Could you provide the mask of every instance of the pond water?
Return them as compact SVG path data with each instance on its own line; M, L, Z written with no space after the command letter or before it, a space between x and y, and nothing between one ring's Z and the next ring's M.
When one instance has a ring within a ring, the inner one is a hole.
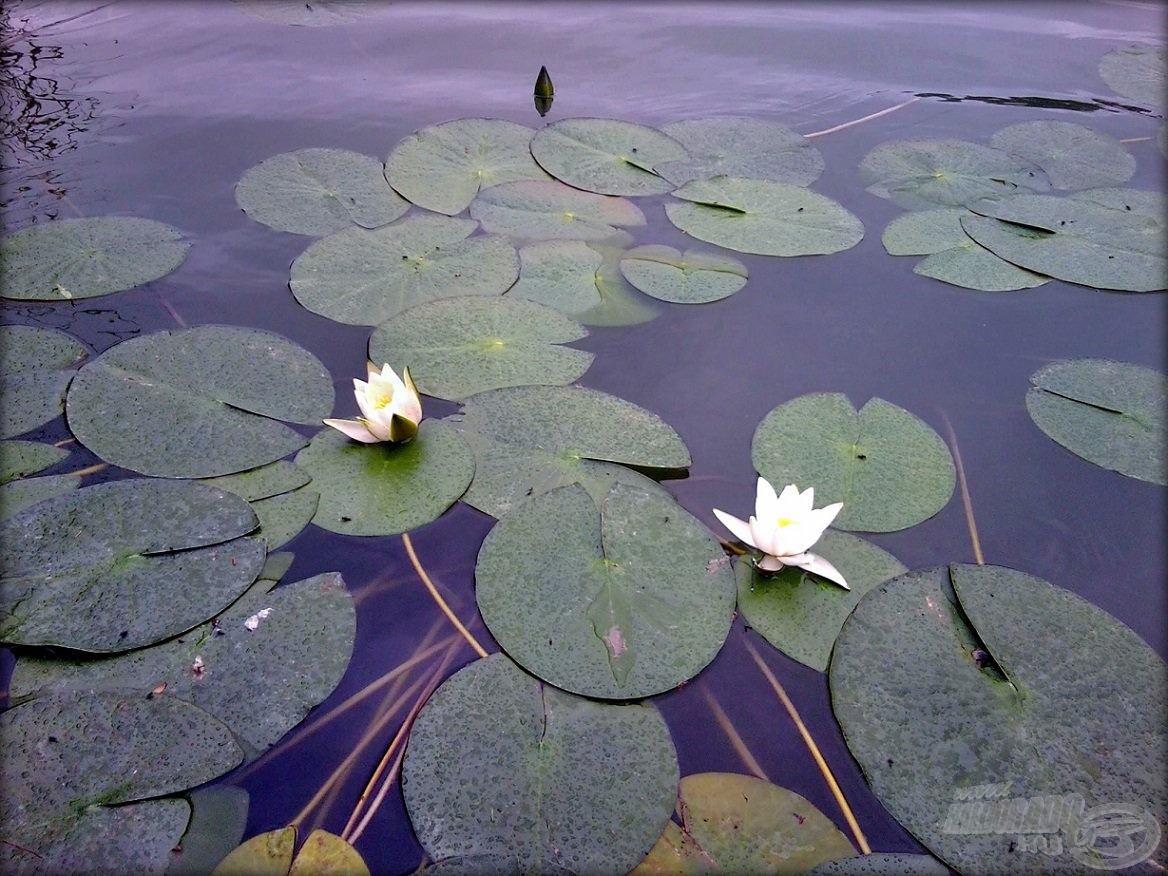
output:
M751 274L740 293L700 306L664 305L658 318L636 326L596 327L577 346L597 354L581 383L652 410L679 432L693 458L687 477L664 482L681 505L723 537L711 508L745 515L754 495L751 434L772 407L804 393L841 391L858 406L876 396L913 412L959 450L978 540L986 562L1024 570L1079 595L1128 625L1160 655L1168 654L1164 488L1087 464L1036 429L1023 403L1031 373L1055 359L1108 358L1162 369L1167 305L1163 294L1116 294L1058 281L1016 292L982 293L914 275L912 258L892 258L881 247L881 230L903 210L865 191L857 166L873 146L910 137L981 141L1008 124L1037 120L1073 121L1126 142L1137 163L1132 188L1164 191L1166 161L1153 142L1164 119L1113 92L1098 76L1104 53L1131 43L1164 43L1163 8L1157 3L858 4L718 3L335 3L351 19L320 27L292 26L251 13L242 3L136 1L117 3L15 2L6 14L27 34L10 45L10 74L31 102L4 104L21 122L5 153L3 224L6 232L57 219L114 214L148 217L179 227L194 244L184 265L163 279L111 297L61 304L3 302L3 322L62 328L99 353L121 341L158 330L212 323L263 328L283 335L321 357L338 387L338 416L350 416L349 379L363 374L370 328L335 323L301 307L288 291L289 266L312 239L265 228L237 208L233 187L247 169L276 154L308 147L344 148L383 159L403 137L426 126L462 117L505 119L535 128L569 117L613 118L654 126L720 114L773 120L814 138L827 167L813 188L843 204L865 223L862 243L829 257L783 258L737 254ZM873 849L894 852L921 848L872 795L833 718L826 677L777 652L738 619L719 657L686 686L655 698L677 746L681 773L748 770L717 715L719 708L771 781L802 794L843 828L839 808L796 729L749 655L753 646L781 680L827 760ZM359 605L356 648L344 681L305 726L413 655L441 616L421 586L400 537L347 538L310 526L285 548L296 555L286 581L339 570ZM248 836L292 821L377 720L378 694L316 733L288 738L256 763L221 780L249 791ZM460 503L412 536L421 562L480 640L491 643L474 606L474 559L494 519ZM864 535L912 569L977 558L960 489L938 514L908 530ZM424 858L395 786L356 845L375 874L411 873ZM402 722L399 714L363 745L347 776L303 822L340 833L388 742ZM660 196L638 199L648 218L636 241L698 246L667 221ZM554 104L544 119L532 107L532 83L546 64L557 87ZM69 437L60 418L29 436L52 443ZM428 400L429 417L453 412L455 404ZM463 647L446 672L475 658ZM832 130L913 99L893 112ZM70 468L91 461L79 450Z

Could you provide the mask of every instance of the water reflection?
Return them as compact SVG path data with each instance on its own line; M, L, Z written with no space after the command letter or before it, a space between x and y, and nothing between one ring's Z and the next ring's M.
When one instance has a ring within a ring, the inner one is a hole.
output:
M1146 108L1098 98L1088 101L1083 101L1035 96L1012 96L1008 97L989 95L958 95L936 92L917 92L916 97L937 99L943 102L977 102L1000 106L1014 106L1047 109L1065 110L1077 112L1093 112L1103 109L1113 111L1125 111L1148 115L1153 112Z

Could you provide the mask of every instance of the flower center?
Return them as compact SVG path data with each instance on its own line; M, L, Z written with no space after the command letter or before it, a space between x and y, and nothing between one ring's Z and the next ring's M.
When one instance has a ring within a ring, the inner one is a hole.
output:
M793 518L785 517L781 516L777 518L777 524L779 528L785 527L794 523L795 522Z

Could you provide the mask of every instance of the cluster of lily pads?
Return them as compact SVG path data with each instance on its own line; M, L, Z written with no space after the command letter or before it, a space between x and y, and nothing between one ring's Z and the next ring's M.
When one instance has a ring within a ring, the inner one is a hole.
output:
M235 190L240 208L276 230L317 237L291 265L290 292L303 307L337 322L371 327L367 358L411 372L374 368L359 388L360 428L334 417L332 378L314 354L271 332L212 325L136 337L95 356L62 332L4 325L3 437L21 436L62 413L80 445L129 476L82 489L77 476L26 477L60 463L62 450L26 441L4 442L0 641L24 647L10 689L19 706L0 716L4 750L6 870L67 870L102 860L161 873L191 816L185 792L267 749L336 685L353 649L354 610L337 572L273 589L289 556L273 552L310 523L344 536L389 536L427 525L460 500L497 519L475 561L476 605L502 652L463 667L437 690L415 721L402 771L406 806L419 840L441 872L671 872L667 860L713 859L765 871L800 847L807 867L856 854L850 840L803 798L753 778L680 775L669 731L650 698L695 677L723 647L736 609L776 648L827 675L842 733L881 801L929 849L957 869L1005 859L1008 836L946 834L939 825L953 787L1027 778L1027 794L1082 792L1089 801L1140 800L1164 823L1164 663L1122 625L1068 593L1014 569L956 565L913 571L853 532L894 532L927 520L950 502L957 478L946 443L917 416L877 397L858 408L842 393L806 394L775 406L754 430L751 460L764 483L812 487L835 515L817 548L848 590L730 516L734 533L766 555L729 561L723 544L659 483L692 463L680 435L652 411L578 384L593 355L568 346L594 325L626 325L653 318L661 304L702 304L733 294L749 280L744 263L720 251L634 243L647 218L633 198L666 198L665 215L682 232L718 248L764 256L828 255L857 245L865 230L853 213L811 189L824 164L810 140L770 121L717 117L654 128L610 119L566 119L535 130L503 120L462 119L421 129L380 159L328 148L278 154L247 171ZM1105 179L1060 174L1116 148L1061 122L1000 131L991 147L932 140L877 148L860 167L872 190L912 209L944 203L947 213L910 213L947 240L887 247L945 256L919 271L948 280L1023 272L1133 291L1164 265L1164 229L1152 194L1117 190L1124 161ZM1166 376L1119 362L1057 362L1036 373L1026 407L1042 430L1077 454L1131 476L1164 484ZM186 258L180 231L147 219L101 217L43 224L0 239L5 298L58 301L108 294L165 276ZM1035 605L1053 602L1075 631L1071 637L1016 632ZM1088 698L1075 674L1074 648L1083 640L1106 641ZM1102 746L1084 730L1083 705L1125 715ZM395 406L394 392L459 402L456 414L423 420L420 404ZM743 796L782 801L783 822L740 809ZM1092 272L1066 275L1044 254L1068 250ZM744 829L703 835L695 812ZM962 724L972 703L993 716L975 728ZM1024 192L1096 186L1063 199ZM1050 758L1028 753L1038 727ZM886 230L885 243L907 232L907 218ZM86 739L110 752L98 762Z

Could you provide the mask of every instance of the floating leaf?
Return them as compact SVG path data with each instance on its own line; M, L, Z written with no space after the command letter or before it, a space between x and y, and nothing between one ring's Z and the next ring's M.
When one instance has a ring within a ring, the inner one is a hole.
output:
M576 240L602 240L617 234L619 227L641 226L646 223L645 215L637 206L627 199L582 191L554 180L540 181L521 181L501 184L485 191L475 198L470 207L470 216L480 221L484 230L527 240L571 239Z
M382 163L374 157L343 149L309 148L272 156L247 170L235 188L235 203L253 219L277 230L308 235L325 235L354 225L373 229L399 219L409 208L409 203L395 193L386 180Z
M150 219L120 216L97 217L59 220L30 227L0 238L0 298L54 301L91 298L129 289L160 278L174 271L185 259L189 246L182 238L182 232L172 226Z
M732 257L720 254L690 250L683 252L665 245L644 245L627 250L620 261L620 270L627 280L642 292L660 300L688 304L706 303L727 297L743 287L748 279L747 267Z
M242 788L229 785L212 785L196 789L187 795L192 809L190 822L179 846L181 854L173 854L165 876L205 876L241 841L246 827L249 805L249 793Z
M251 502L286 493L304 486L311 482L311 477L306 472L287 460L281 460L267 465L229 475L205 479L198 482L231 492Z
M1165 103L1164 93L1168 78L1168 60L1164 48L1145 45L1131 45L1109 51L1100 61L1098 70L1101 78L1117 93L1135 100L1148 107L1163 107Z
M1152 483L1168 484L1168 374L1133 364L1100 359L1079 359L1052 362L1032 375L1026 399L1027 410L1034 422L1046 435L1077 455L1105 468Z
M337 835L318 829L311 832L304 842L292 863L288 876L320 876L320 874L336 874L346 876L369 876L369 870L361 856L354 847Z
M937 859L927 854L901 853L884 853L875 852L824 863L806 872L807 876L950 876L951 871Z
M296 832L295 827L287 827L259 834L249 839L236 848L215 867L212 876L287 876L291 867L295 848Z
M844 624L833 654L829 676L833 710L849 747L874 792L891 814L935 854L958 871L979 872L1004 864L1017 873L1076 873L1113 859L1114 845L1098 846L1104 857L1096 857L1094 833L1085 836L1071 829L1077 814L1142 813L1145 835L1127 833L1136 844L1150 833L1158 837L1168 815L1165 721L1168 672L1162 659L1126 626L1073 594L1011 568L957 564L905 573L867 595ZM1070 860L1018 852L1019 835L1047 834L1063 841ZM1165 866L1162 848L1146 873ZM1001 798L981 799L988 785Z
M0 438L7 438L22 434L48 422L62 413L64 395L77 367L88 355L86 348L66 334L55 330L21 325L0 325L0 348L3 354L3 368L0 372Z
M855 246L863 237L863 225L857 217L837 202L803 187L764 179L718 177L688 182L672 193L684 203L671 202L664 205L668 218L679 229L696 238L740 252L778 256L797 256L839 252Z
M95 485L42 502L0 523L0 536L5 546L0 639L19 644L56 644L87 651L114 652L146 645L174 635L208 619L236 599L260 573L266 553L262 540L241 537L255 528L257 518L243 499L213 488L185 482L133 479Z
M654 128L620 120L592 118L571 118L552 123L538 130L529 143L531 154L544 170L560 181L587 191L611 195L641 195L662 194L674 188L674 184L653 170L655 166L685 158L687 153L681 144Z
M0 485L0 521L14 515L25 508L47 499L80 487L80 477L75 475L53 475L8 482Z
M1070 199L1089 202L1113 209L1140 215L1157 222L1163 222L1162 218L1168 210L1168 196L1165 192L1135 189L1124 187L1106 187L1075 192L1068 195Z
M518 180L548 179L547 175L532 158L529 146L534 130L525 126L498 119L464 118L424 128L405 138L396 145L386 161L385 174L392 187L411 202L427 209L452 216L467 208L481 191L493 186Z
M414 724L403 765L403 787L406 807L415 831L430 858L440 862L447 858L491 855L510 859L513 872L547 872L561 867L575 873L624 873L633 868L661 833L674 802L678 778L676 754L666 725L653 705L604 705L564 693L527 676L503 655L493 655L466 666L444 682L423 707Z
M292 263L290 289L305 308L335 321L351 324L377 325L409 307L438 298L460 295L502 295L518 277L519 258L513 246L499 235L469 236L478 227L474 220L428 215L409 215L396 223L373 230L353 228L341 231L315 242Z
M677 185L693 180L724 176L766 179L801 186L811 185L822 173L825 165L821 153L806 137L781 124L768 120L746 117L725 116L681 121L664 126L661 131L679 142L689 153L689 157L656 165L654 170Z
M59 447L32 441L0 440L0 485L16 479L23 478L56 464L69 456L69 451Z
M256 534L264 538L270 552L285 544L311 522L319 503L319 494L315 491L300 489L312 481L308 474L289 461L282 460L251 470L201 481L206 484L235 493L250 502L260 521L260 527Z
M1014 124L998 130L991 138L989 145L1036 164L1045 174L1054 189L1086 189L1123 184L1134 175L1136 167L1135 159L1122 143L1114 138L1081 125L1064 121L1043 120Z
M473 476L474 462L470 449L453 428L440 420L423 420L415 440L403 445L357 443L334 429L322 429L296 458L296 463L310 473L321 497L313 522L324 529L346 535L390 535L409 531L439 518L465 491Z
M735 563L739 608L747 624L787 655L821 672L826 671L834 642L844 621L864 594L888 579L908 570L894 557L862 538L828 529L813 550L833 564L849 583L850 591L814 577L797 567L786 566L778 575L760 572L754 563L743 557Z
M753 874L800 873L819 863L857 854L850 841L817 807L795 792L749 775L711 772L687 775L680 780L676 808L681 825L671 821L649 855L629 876L672 876L676 874Z
M888 142L875 147L861 161L860 172L868 191L905 208L915 210L966 205L981 198L1001 197L1019 192L1046 191L1050 186L1041 170L1030 162L1001 150L966 141L919 139Z
M817 504L845 503L832 525L840 529L885 532L910 527L936 514L951 498L956 482L954 464L944 441L928 425L909 412L877 397L869 400L858 412L843 393L816 393L798 397L770 411L756 429L752 441L752 460L757 471L778 488L793 482L803 489L814 487Z
M705 528L661 489L615 484L599 507L579 485L561 487L525 502L497 523L484 541L476 566L476 598L482 618L499 645L527 671L562 689L594 698L621 699L641 698L672 689L697 674L716 655L728 634L734 611L734 582L719 544Z
M1105 289L1137 292L1158 291L1168 287L1168 230L1161 218L1112 208L1082 199L1037 195L1020 195L1000 201L982 201L970 206L976 215L962 217L962 228L978 243L1015 265L1069 282Z
M378 362L398 361L408 363L421 393L455 401L488 389L529 384L569 384L580 378L591 364L595 354L559 345L588 336L583 326L554 309L529 300L508 296L447 298L423 304L402 313L376 329L369 342L369 358Z
M83 367L72 382L66 401L68 424L80 442L107 462L149 475L168 477L209 477L256 467L288 455L307 443L300 434L277 420L309 424L328 416L333 404L333 385L326 369L314 355L286 338L268 332L229 326L206 325L184 330L161 332L124 341Z

